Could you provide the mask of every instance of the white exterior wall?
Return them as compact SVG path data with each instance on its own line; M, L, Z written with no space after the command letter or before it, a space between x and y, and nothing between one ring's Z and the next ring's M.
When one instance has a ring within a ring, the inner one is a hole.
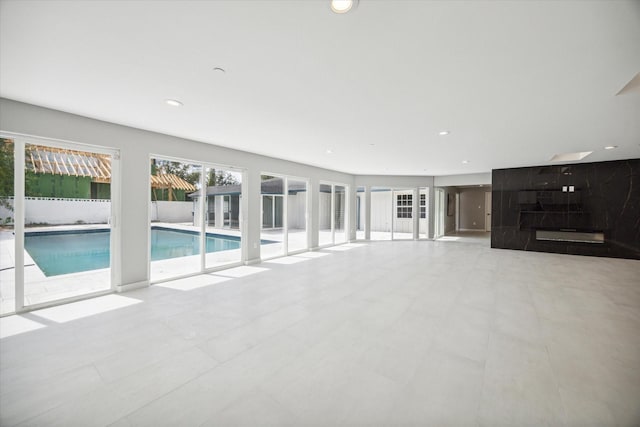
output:
M194 221L193 214L196 203L189 201L151 201L151 220L153 221L177 223L178 222L186 222L191 223ZM199 211L197 208L196 211L199 217Z
M371 191L371 222L370 227L371 231L379 231L390 232L392 223L392 209L391 205L392 201L392 191L386 191L382 192L378 191Z
M332 216L331 207L331 193L319 192L319 229L331 229L331 214Z
M291 229L305 229L306 225L306 220L305 216L306 212L306 199L307 195L306 192L299 192L294 195L287 195L287 203L288 227Z

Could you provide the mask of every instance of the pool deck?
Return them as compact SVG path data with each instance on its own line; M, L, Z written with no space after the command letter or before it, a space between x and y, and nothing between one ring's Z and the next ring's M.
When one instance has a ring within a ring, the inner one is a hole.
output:
M111 288L110 269L103 269L46 277L25 249L24 253L25 277L25 305L34 305L96 292L109 290ZM0 315L15 311L15 247L13 229L0 229ZM200 272L201 255L196 255L150 262L150 280L154 282L192 273ZM241 262L241 249L227 250L205 254L205 264L207 268L216 268ZM262 230L261 239L276 242L262 245L262 258L267 259L283 254L283 230ZM82 231L109 228L103 224L93 225L92 224L36 227L29 228L27 232L72 231ZM289 244L291 248L306 248L306 232L303 230L289 231ZM155 222L150 225L186 231L200 231L199 227L195 227L187 223L169 223ZM240 237L240 231L236 230L207 227L207 233Z

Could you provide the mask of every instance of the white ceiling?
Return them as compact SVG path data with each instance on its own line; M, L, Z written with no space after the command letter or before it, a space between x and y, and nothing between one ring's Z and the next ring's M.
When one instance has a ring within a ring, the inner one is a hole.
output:
M0 96L127 125L356 174L440 175L485 172L495 168L545 164L556 153L595 150L584 162L640 157L640 93L615 96L640 70L640 1L441 1L361 0L357 9L343 16L330 12L328 0L291 1L8 1L0 2ZM176 109L163 103L166 98L179 99L185 106ZM215 66L227 69L225 75L211 71ZM617 150L602 150L605 145L619 145ZM437 132L447 129L452 133L444 138Z

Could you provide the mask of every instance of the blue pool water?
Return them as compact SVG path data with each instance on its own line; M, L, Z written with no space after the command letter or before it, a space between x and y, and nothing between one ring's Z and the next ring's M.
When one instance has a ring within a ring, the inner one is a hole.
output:
M38 266L46 276L52 276L105 268L110 267L110 230L88 230L86 231L62 231L25 233L25 248ZM151 260L153 261L199 254L199 233L159 227L151 227ZM240 248L240 237L228 236L207 233L206 248L206 253L236 249Z

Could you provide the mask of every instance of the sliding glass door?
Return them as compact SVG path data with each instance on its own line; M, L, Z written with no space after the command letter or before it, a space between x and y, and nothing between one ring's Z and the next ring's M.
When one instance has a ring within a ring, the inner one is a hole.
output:
M319 246L324 246L334 244L344 243L348 241L348 199L347 194L348 190L348 186L341 184L336 184L320 183L319 196Z
M293 178L287 178L287 231L288 253L294 253L308 249L307 222L307 208L308 200L307 181Z
M0 213L3 217L0 235L0 256L2 263L0 294L2 301L1 314L35 308L111 291L118 258L113 250L118 240L116 215L119 197L119 155L115 150L38 138L16 136L2 138L0 189Z
M283 226L285 219L285 202L284 198L285 182L285 178L262 174L261 177L262 220L261 235L261 258L266 259L284 255L286 253L285 232Z
M150 161L150 281L156 282L199 273L209 269L241 263L241 220L242 174L238 171L195 162L153 156Z
M308 249L307 228L307 182L301 179L284 176L275 176L264 173L261 177L261 198L262 202L261 225L261 259L267 259Z

